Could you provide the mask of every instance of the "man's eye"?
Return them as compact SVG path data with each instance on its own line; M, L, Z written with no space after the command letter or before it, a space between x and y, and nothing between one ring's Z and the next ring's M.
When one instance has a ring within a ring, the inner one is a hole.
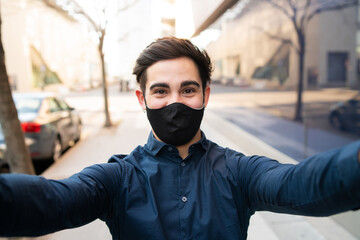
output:
M185 89L183 92L184 94L188 94L196 92L196 90L191 88L187 88L189 89Z
M155 93L158 94L164 94L167 92L165 90L159 89L160 90L156 90Z

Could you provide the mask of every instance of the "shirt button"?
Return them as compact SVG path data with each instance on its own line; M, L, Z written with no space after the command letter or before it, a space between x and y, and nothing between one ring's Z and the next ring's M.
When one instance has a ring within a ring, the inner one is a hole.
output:
M183 201L181 202L185 202L183 203L187 202L188 198L187 200L187 197L183 196L181 200Z
M180 166L181 165L183 167L187 164L185 162L181 162Z
M172 147L169 147L168 150L169 151L171 152L173 149Z

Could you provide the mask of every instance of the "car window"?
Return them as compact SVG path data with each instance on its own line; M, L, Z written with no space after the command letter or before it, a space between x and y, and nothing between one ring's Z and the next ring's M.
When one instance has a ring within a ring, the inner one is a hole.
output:
M69 110L70 108L65 101L61 100L62 99L57 99L57 100L59 104L61 109L64 110Z
M15 98L14 100L16 108L19 113L25 113L34 112L34 113L38 111L39 107L40 107L41 101L40 99L32 98Z
M46 114L50 112L50 108L48 99L43 99L41 106L39 110L39 115L42 115Z
M61 109L57 101L53 98L49 98L49 106L50 112L56 112L61 110Z

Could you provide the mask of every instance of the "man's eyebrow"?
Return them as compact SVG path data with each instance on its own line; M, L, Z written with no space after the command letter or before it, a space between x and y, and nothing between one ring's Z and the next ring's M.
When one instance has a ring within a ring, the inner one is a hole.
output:
M200 87L200 84L198 82L191 80L187 80L189 81L185 81L181 83L181 87L185 87L191 85L197 85L195 86Z
M155 84L151 85L149 89L151 90L157 87L170 88L168 84L166 83L153 83Z

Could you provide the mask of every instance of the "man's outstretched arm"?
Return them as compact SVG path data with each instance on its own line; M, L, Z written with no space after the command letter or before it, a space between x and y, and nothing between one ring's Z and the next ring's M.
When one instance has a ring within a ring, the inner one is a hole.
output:
M349 210L360 208L360 166L359 157L360 142L356 142L342 148L332 150L315 155L302 161L298 165L284 164L280 164L276 161L263 157L254 156L250 161L251 164L247 171L252 172L249 185L250 199L251 208L254 210L266 210L287 213L315 216L326 216Z
M68 228L78 227L105 215L107 211L106 208L110 206L108 199L108 190L104 188L103 183L93 176L103 176L102 169L100 166L94 166L67 179L58 181L45 179L44 177L19 174L8 174L0 175L0 236L38 236Z

